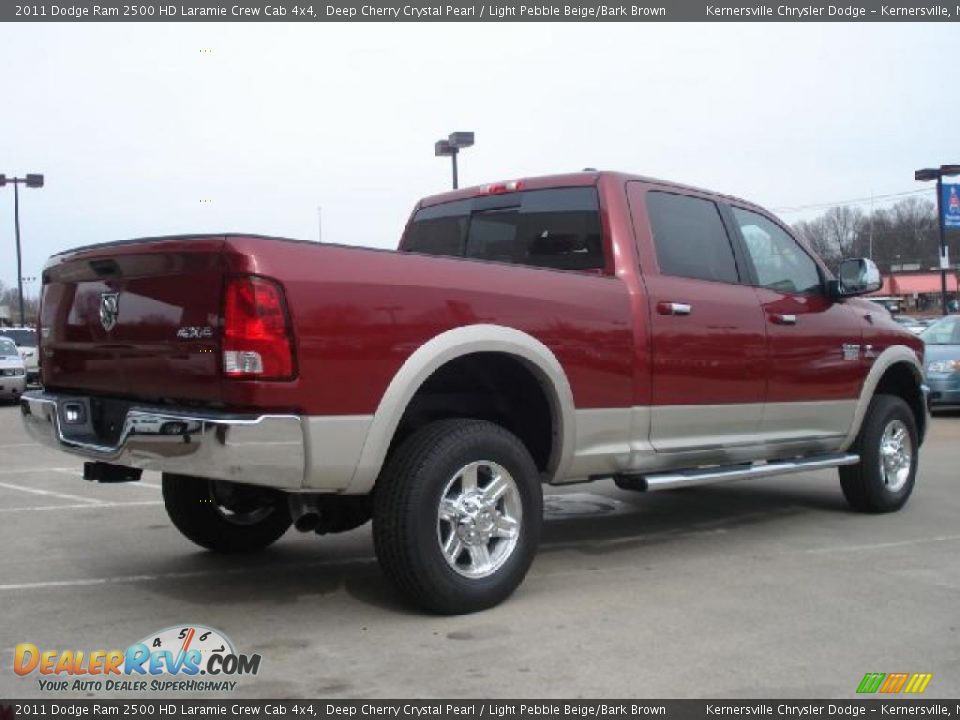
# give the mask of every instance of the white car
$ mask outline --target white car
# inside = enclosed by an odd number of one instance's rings
[[[0,399],[18,399],[26,388],[26,368],[15,343],[9,338],[0,336]]]
[[[35,382],[39,377],[39,355],[37,335],[37,329],[28,327],[10,327],[8,328],[0,328],[0,337],[7,337],[15,343],[24,363],[28,382]]]

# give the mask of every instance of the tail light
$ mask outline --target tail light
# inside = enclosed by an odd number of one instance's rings
[[[294,360],[291,329],[282,289],[275,283],[260,276],[228,277],[224,293],[224,327],[222,347],[224,376],[231,378],[262,379],[290,379],[294,374]]]

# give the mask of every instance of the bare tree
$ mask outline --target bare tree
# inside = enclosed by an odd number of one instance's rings
[[[19,306],[19,296],[17,287],[6,288],[4,284],[0,281],[0,306],[5,306],[9,309],[11,322],[18,325],[20,323]],[[27,324],[33,324],[36,319],[39,308],[39,302],[38,298],[24,294],[24,319]]]
[[[871,256],[885,271],[891,266],[914,264],[924,269],[934,268],[937,263],[937,224],[935,206],[929,201],[911,197],[902,200],[889,207],[877,209],[868,215],[856,207],[840,206],[831,208],[819,217],[798,222],[793,226],[794,232],[812,247],[830,267],[835,268],[843,257]],[[959,243],[955,240],[950,244],[955,246]]]

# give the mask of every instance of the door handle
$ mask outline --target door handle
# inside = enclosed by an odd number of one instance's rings
[[[771,322],[781,325],[797,325],[797,316],[794,314],[775,314],[770,315]]]
[[[690,315],[692,311],[692,307],[689,303],[669,302],[661,302],[657,304],[657,312],[662,315],[668,315],[681,316]]]

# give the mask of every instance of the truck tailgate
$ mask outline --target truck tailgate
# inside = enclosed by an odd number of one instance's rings
[[[219,334],[223,277],[223,236],[203,236],[190,238],[156,239],[97,246],[54,257],[45,269],[41,316],[42,379],[45,387],[131,397],[142,400],[214,403],[221,400]]]

